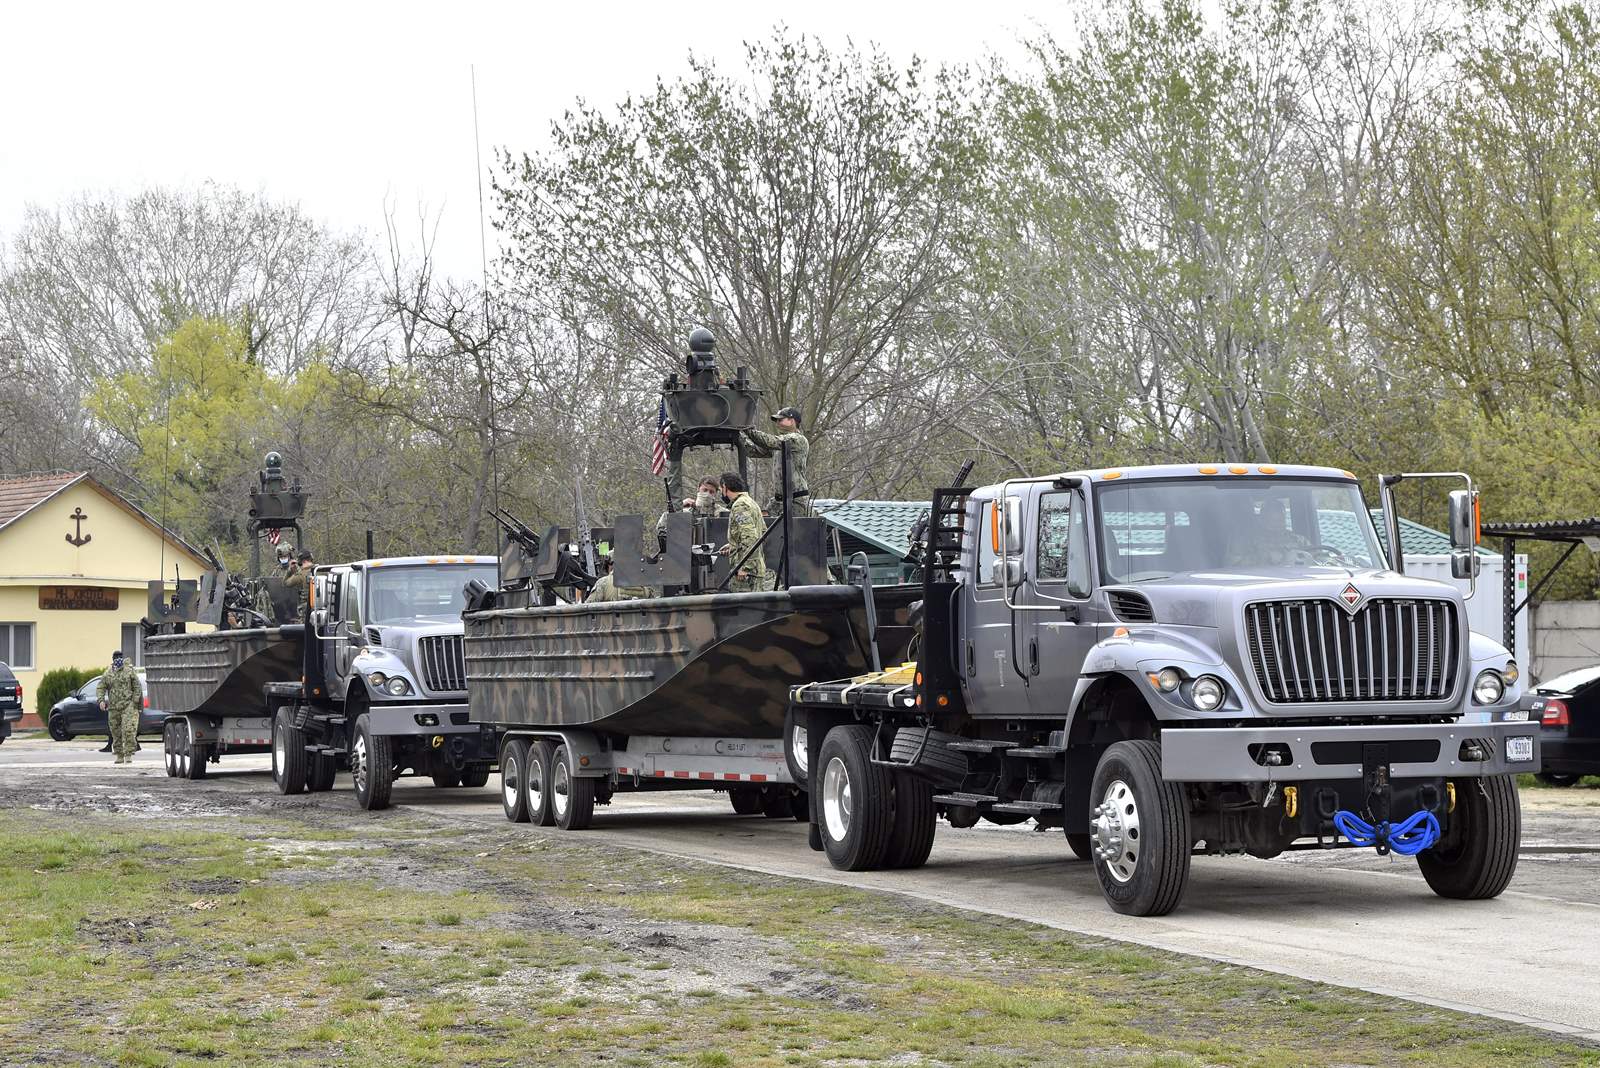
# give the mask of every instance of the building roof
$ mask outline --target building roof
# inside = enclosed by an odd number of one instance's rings
[[[36,508],[81,482],[134,515],[170,542],[202,561],[207,560],[207,554],[161,524],[145,511],[85,472],[57,472],[17,476],[0,476],[0,531],[4,529]]]
[[[830,524],[883,552],[903,557],[909,550],[910,532],[922,512],[928,508],[928,502],[855,500],[849,501],[823,499],[814,502],[817,513]],[[1402,546],[1408,556],[1445,556],[1452,550],[1445,533],[1401,517],[1400,524]],[[1350,514],[1331,510],[1322,510],[1323,536],[1329,546],[1354,556],[1363,552],[1362,541]],[[1381,510],[1373,509],[1372,517],[1380,542],[1387,552],[1387,537]],[[1131,531],[1136,542],[1140,531]],[[1481,554],[1494,555],[1488,551],[1480,549]],[[1140,526],[1135,518],[1131,526]]]
[[[1600,537],[1600,517],[1588,517],[1579,519],[1534,521],[1512,521],[1483,524],[1481,533],[1485,536],[1517,539],[1521,538],[1556,541],[1570,541]]]

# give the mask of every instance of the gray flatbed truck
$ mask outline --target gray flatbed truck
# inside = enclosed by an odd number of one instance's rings
[[[1521,812],[1512,774],[1539,768],[1536,725],[1517,721],[1518,669],[1503,647],[1469,630],[1463,596],[1455,586],[1406,576],[1398,544],[1393,485],[1436,475],[1383,476],[1388,551],[1380,540],[1354,475],[1326,468],[1264,465],[1170,465],[1072,473],[935,493],[923,553],[921,631],[913,670],[792,687],[786,747],[805,750],[812,842],[839,869],[914,867],[927,860],[939,815],[955,826],[1026,821],[1062,828],[1072,852],[1093,863],[1106,900],[1117,912],[1160,916],[1180,904],[1194,853],[1276,856],[1286,850],[1364,845],[1413,856],[1434,892],[1452,898],[1493,898],[1509,884],[1517,862]],[[1476,497],[1469,481],[1449,496],[1455,577],[1475,576]]]

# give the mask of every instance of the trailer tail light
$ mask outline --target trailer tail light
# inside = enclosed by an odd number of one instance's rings
[[[147,710],[150,706],[150,700],[148,696],[143,697],[143,707]]]
[[[1559,699],[1549,699],[1545,704],[1541,718],[1542,727],[1568,727],[1570,723],[1569,709],[1565,702]]]

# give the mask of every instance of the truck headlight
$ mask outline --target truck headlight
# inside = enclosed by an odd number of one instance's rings
[[[1505,683],[1500,673],[1492,669],[1486,669],[1478,674],[1473,684],[1473,698],[1475,703],[1481,705],[1491,705],[1501,700],[1505,691]]]
[[[388,677],[382,672],[372,672],[367,677],[370,684],[376,689],[382,689]]]
[[[411,692],[411,688],[406,679],[399,677],[395,677],[389,679],[383,688],[389,694],[393,696],[403,696]]]
[[[1197,708],[1203,711],[1212,711],[1221,705],[1226,695],[1226,688],[1221,680],[1213,676],[1205,675],[1195,680],[1191,692],[1193,702]]]
[[[1155,685],[1160,691],[1169,693],[1177,690],[1182,683],[1182,674],[1175,667],[1167,667],[1161,671],[1154,677]]]
[[[1505,684],[1508,686],[1514,685],[1520,677],[1520,670],[1514,660],[1508,660],[1502,673]]]

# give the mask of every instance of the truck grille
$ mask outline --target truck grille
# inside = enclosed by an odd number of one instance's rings
[[[1251,604],[1245,608],[1248,650],[1258,683],[1268,702],[1287,703],[1334,701],[1437,700],[1448,697],[1455,688],[1460,637],[1457,617],[1451,601],[1383,598],[1370,601],[1352,615],[1335,601],[1315,599]]]
[[[431,692],[462,691],[466,689],[463,643],[462,636],[438,636],[419,638],[418,645],[423,685]]]

